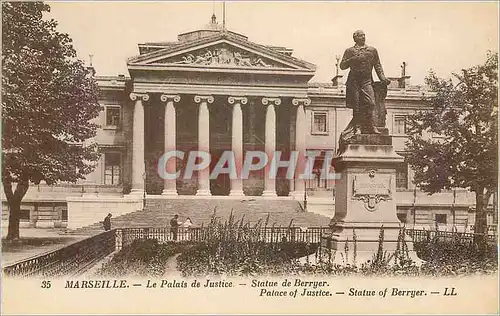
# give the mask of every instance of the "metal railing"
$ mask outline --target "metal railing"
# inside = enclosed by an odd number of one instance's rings
[[[41,277],[55,277],[65,275],[73,275],[84,271],[101,259],[112,253],[116,248],[116,230],[111,230],[77,242],[56,250],[24,260],[2,268],[6,276]]]
[[[186,241],[201,242],[216,238],[229,238],[241,241],[268,242],[282,242],[280,241],[295,242],[318,243],[321,241],[321,235],[329,231],[329,227],[311,227],[307,228],[295,227],[287,227],[239,228],[229,228],[215,229],[210,227],[178,228],[174,235],[174,230],[168,227],[162,228],[127,228],[119,229],[117,240],[121,240],[119,247],[123,247],[131,244],[134,240],[141,239],[155,239],[162,243],[172,241]]]
[[[430,230],[426,230],[406,229],[407,234],[411,236],[414,242],[427,241],[429,242],[437,239],[443,241],[451,241],[472,242],[474,241],[476,237],[484,236],[488,242],[497,243],[497,235],[493,235],[489,234],[487,235],[483,235],[472,233],[456,232],[448,231]]]
[[[232,238],[243,241],[262,242],[296,242],[319,243],[321,239],[321,234],[327,231],[329,227],[313,227],[309,228],[291,227],[237,228],[220,230],[209,227],[199,227],[186,229],[178,228],[176,233],[169,227],[161,228],[117,228],[74,243],[56,250],[21,261],[4,267],[3,270],[6,276],[17,277],[53,277],[77,275],[87,270],[97,262],[114,252],[130,244],[135,240],[155,239],[162,243],[173,241],[186,241],[201,242],[216,238]]]
[[[210,227],[178,228],[176,232],[168,226],[160,228],[117,228],[74,243],[59,249],[12,264],[3,268],[5,276],[42,277],[52,277],[76,275],[85,271],[102,259],[123,247],[130,245],[135,240],[156,239],[159,243],[188,241],[197,242],[203,242],[213,240],[233,240],[245,242],[264,242],[268,243],[291,242],[320,243],[323,234],[331,232],[329,227],[259,227]],[[439,240],[446,241],[459,240],[465,242],[473,242],[477,234],[428,230],[406,229],[406,233],[411,236],[414,242]],[[498,237],[494,235],[487,235],[488,242],[496,242]]]

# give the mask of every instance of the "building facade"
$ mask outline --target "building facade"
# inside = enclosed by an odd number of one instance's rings
[[[124,213],[140,209],[144,198],[174,198],[178,196],[226,196],[238,198],[247,196],[286,197],[299,200],[308,199],[309,209],[333,217],[334,207],[335,181],[321,178],[323,160],[333,156],[337,149],[339,135],[351,119],[352,111],[345,106],[345,87],[338,72],[331,83],[310,83],[316,69],[313,64],[294,57],[292,49],[252,43],[246,36],[223,29],[214,19],[203,29],[178,35],[177,42],[139,43],[139,55],[127,60],[129,76],[97,76],[102,110],[96,121],[100,126],[95,141],[99,144],[101,156],[94,171],[84,180],[74,184],[44,185],[31,186],[21,206],[21,227],[67,227],[74,228],[100,220],[109,211]],[[465,190],[450,191],[430,196],[415,189],[410,168],[405,164],[398,168],[396,198],[400,221],[426,227],[442,226],[448,228],[455,226],[468,230],[473,223],[474,194]],[[232,151],[240,164],[247,151],[271,152],[282,151],[281,160],[289,160],[291,151],[312,152],[317,156],[313,171],[315,178],[306,181],[286,179],[286,168],[279,168],[276,179],[267,178],[268,169],[251,172],[248,179],[230,179],[226,173],[210,180],[208,174],[225,151]],[[404,70],[400,77],[394,78],[386,97],[387,126],[397,152],[404,155],[406,135],[406,116],[417,110],[426,109],[422,98],[429,92],[424,88],[411,86]],[[209,152],[212,159],[208,170],[184,178],[188,153],[197,150]],[[177,179],[162,179],[158,172],[158,161],[165,152],[178,150],[187,154],[183,159],[169,159],[166,166],[167,170],[182,175]],[[3,224],[7,223],[8,211],[3,213]],[[3,196],[4,210],[9,210]]]

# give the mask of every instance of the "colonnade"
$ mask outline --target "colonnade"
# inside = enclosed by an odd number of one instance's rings
[[[134,93],[130,93],[130,99],[134,102],[133,127],[132,164],[132,187],[131,194],[144,194],[145,186],[145,163],[144,156],[145,152],[144,139],[144,102],[149,101],[149,95],[145,93]],[[227,101],[232,107],[232,135],[231,139],[232,149],[235,158],[236,170],[240,172],[243,161],[243,116],[242,107],[248,103],[248,98],[244,96],[228,96]],[[297,160],[297,174],[303,170],[305,164],[306,136],[306,119],[304,107],[310,104],[310,100],[306,98],[293,98],[292,104],[296,111],[295,132],[295,151],[299,153]],[[261,97],[261,104],[266,107],[265,122],[265,152],[270,162],[276,150],[276,107],[282,104],[281,98],[271,97]],[[174,104],[181,100],[181,96],[176,94],[161,94],[160,99],[165,105],[164,152],[176,151],[176,110]],[[195,95],[193,101],[198,104],[198,150],[206,152],[210,151],[210,123],[208,106],[214,102],[214,97],[210,95]],[[210,196],[209,167],[198,171],[198,185],[197,196]],[[269,176],[272,167],[269,162],[265,167],[265,175],[263,196],[277,196],[276,189],[276,180]],[[231,179],[230,186],[230,196],[244,196],[243,189],[243,182],[239,174],[236,179]],[[177,196],[176,179],[165,179],[162,195]],[[298,195],[303,195],[305,188],[302,180],[295,181],[294,190],[291,194]],[[176,158],[170,158],[166,164],[166,172],[174,174],[176,170]]]

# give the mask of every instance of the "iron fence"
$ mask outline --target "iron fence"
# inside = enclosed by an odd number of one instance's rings
[[[212,239],[229,239],[241,241],[268,242],[274,243],[283,241],[292,242],[319,243],[321,240],[321,235],[329,231],[329,227],[310,227],[306,228],[300,227],[273,227],[251,228],[244,227],[238,228],[220,228],[206,227],[184,228],[172,229],[168,227],[160,228],[125,228],[117,230],[121,236],[117,239],[121,241],[119,247],[123,247],[131,244],[134,240],[143,239],[155,239],[161,243],[175,241],[188,241],[199,242],[208,241]]]
[[[497,235],[490,235],[492,234],[484,235],[472,233],[456,232],[448,231],[430,230],[426,230],[406,229],[407,234],[411,236],[414,242],[427,241],[437,240],[446,241],[458,241],[468,243],[472,243],[478,237],[484,237],[488,242],[495,243],[497,242]]]
[[[70,276],[84,272],[98,261],[125,246],[129,245],[135,240],[156,239],[159,243],[188,241],[195,242],[203,242],[213,240],[227,240],[247,242],[264,242],[268,243],[291,242],[320,243],[322,236],[330,232],[330,227],[235,227],[203,227],[170,229],[170,227],[152,228],[119,228],[108,231],[77,242],[56,250],[21,261],[3,268],[5,276],[44,277]],[[406,233],[411,236],[414,242],[439,240],[446,241],[459,240],[463,242],[473,242],[478,234],[427,230],[406,229]],[[486,235],[488,242],[497,242],[497,235]]]
[[[216,229],[209,227],[185,228],[178,228],[174,237],[174,230],[168,227],[160,228],[117,228],[85,239],[56,250],[21,261],[4,267],[3,270],[6,276],[39,277],[55,277],[76,275],[85,271],[96,263],[117,250],[131,244],[134,240],[155,239],[162,243],[173,241],[183,241],[202,242],[217,238],[234,239],[242,241],[263,242],[279,242],[283,241],[294,242],[319,243],[321,239],[321,235],[327,231],[329,227],[314,227],[306,228],[294,227],[234,228]]]

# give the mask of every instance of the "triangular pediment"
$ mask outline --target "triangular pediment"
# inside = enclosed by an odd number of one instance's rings
[[[276,51],[271,48],[257,44],[228,35],[219,35],[211,37],[174,45],[132,58],[128,60],[128,66],[169,66],[193,68],[193,67],[212,68],[234,68],[269,69],[273,70],[276,69],[306,71],[315,71],[315,65]]]
[[[222,67],[226,66],[247,67],[254,67],[267,68],[271,67],[286,68],[294,68],[277,60],[243,49],[227,43],[220,43],[218,44],[192,50],[180,54],[179,53],[150,63],[163,65],[166,64],[189,65],[210,66],[215,66]]]

